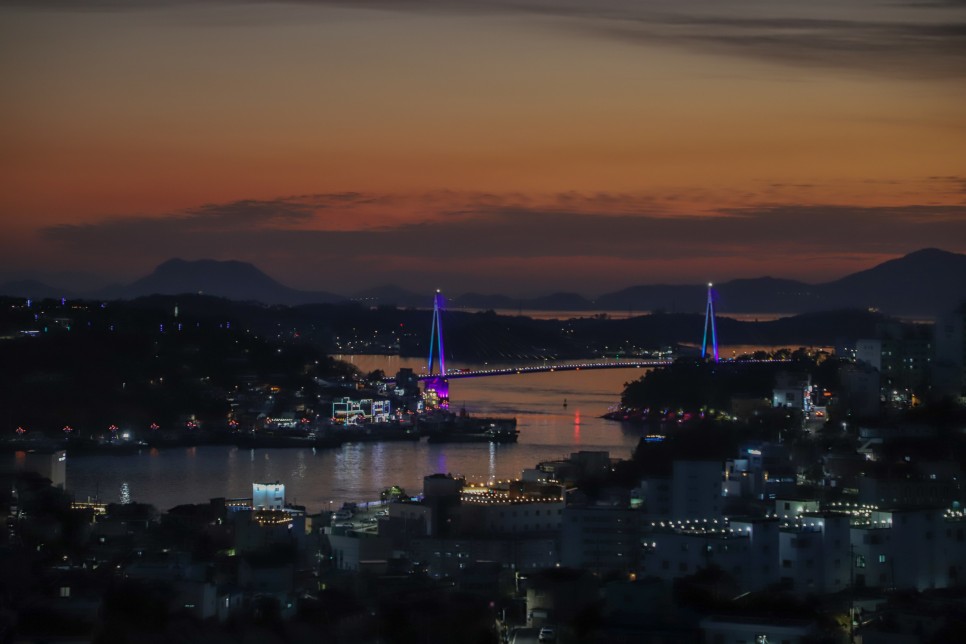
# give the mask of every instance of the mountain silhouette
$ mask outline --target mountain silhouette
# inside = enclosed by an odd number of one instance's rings
[[[715,285],[717,311],[724,315],[731,313],[799,313],[843,309],[877,309],[892,315],[934,315],[954,308],[966,298],[966,255],[935,249],[924,249],[827,283],[813,284],[769,277],[735,280]],[[704,311],[706,285],[646,285],[632,287],[600,296],[593,303],[598,310],[616,310],[694,312]]]
[[[966,298],[966,255],[931,248],[917,251],[900,258],[885,262],[867,270],[861,271],[822,285],[823,297],[835,307],[846,305],[877,308],[890,313],[907,314],[951,310]]]
[[[890,315],[931,316],[956,308],[966,300],[966,255],[929,247],[829,282],[816,284],[771,277],[737,279],[714,285],[717,312],[721,315],[744,313],[774,313],[791,314],[846,309],[876,309]],[[11,281],[0,285],[0,294],[17,297],[50,298],[130,299],[156,294],[201,293],[239,301],[255,301],[270,305],[294,305],[341,302],[349,298],[327,292],[297,290],[281,284],[251,264],[239,261],[169,259],[157,267],[152,273],[128,285],[113,286],[91,293],[75,293],[34,280]],[[704,312],[707,284],[685,285],[636,285],[589,299],[569,291],[527,298],[496,294],[466,293],[449,298],[448,306],[455,309],[485,309],[596,312],[607,311],[689,313]],[[433,294],[410,291],[397,285],[386,285],[359,292],[351,298],[364,304],[422,308],[430,308]]]
[[[54,299],[64,297],[71,298],[75,295],[67,290],[52,286],[38,280],[27,279],[25,280],[14,280],[5,282],[0,285],[0,294],[11,297],[31,298],[39,300],[46,299]]]
[[[255,301],[270,305],[298,305],[312,303],[325,303],[343,301],[343,297],[332,293],[296,290],[279,283],[251,264],[245,262],[208,260],[187,261],[180,259],[171,259],[161,264],[150,274],[128,285],[109,288],[98,293],[100,299],[132,299],[149,295],[174,295],[186,293],[200,293],[234,300]]]

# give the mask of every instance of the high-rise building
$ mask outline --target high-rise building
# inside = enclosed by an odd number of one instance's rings
[[[933,387],[933,394],[940,397],[966,397],[966,304],[957,310],[938,316],[934,325],[935,360],[932,371]]]

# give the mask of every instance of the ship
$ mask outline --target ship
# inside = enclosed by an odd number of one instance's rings
[[[427,436],[428,443],[478,442],[501,443],[517,443],[519,432],[516,428],[517,423],[516,418],[478,417],[469,416],[463,409],[460,414],[438,411],[419,416],[418,427],[421,434]]]

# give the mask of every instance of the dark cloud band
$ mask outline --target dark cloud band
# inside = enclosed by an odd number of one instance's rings
[[[408,0],[292,0],[297,4],[372,9],[399,12],[423,12],[456,15],[530,14],[562,19],[560,26],[610,38],[689,49],[714,54],[750,57],[771,63],[850,70],[918,78],[961,78],[966,75],[966,0],[896,3],[877,0],[849,0],[803,3],[796,0],[764,0],[739,4],[696,0],[627,2],[622,0]],[[227,6],[268,4],[271,0],[31,0],[0,0],[0,6],[15,6],[31,10],[82,11],[126,11],[216,4]]]
[[[310,227],[315,211],[331,208],[351,218],[358,204],[377,202],[392,210],[394,197],[347,193],[212,205],[162,218],[137,217],[115,218],[93,224],[53,226],[42,231],[46,238],[82,253],[118,252],[122,249],[150,250],[162,258],[192,248],[203,256],[204,250],[230,245],[240,256],[249,257],[267,249],[283,249],[292,256],[325,254],[351,260],[362,256],[379,255],[446,260],[476,258],[592,257],[634,259],[645,253],[656,260],[754,253],[764,248],[780,248],[799,253],[838,252],[902,253],[914,247],[947,246],[950,239],[966,239],[966,206],[909,205],[892,207],[792,204],[723,209],[698,216],[671,216],[651,209],[650,199],[608,194],[558,196],[549,207],[497,202],[494,196],[463,195],[463,203],[454,203],[416,223],[347,230],[320,230]],[[617,203],[621,214],[612,214]]]

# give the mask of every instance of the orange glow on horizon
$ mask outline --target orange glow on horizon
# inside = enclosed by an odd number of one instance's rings
[[[750,211],[784,217],[796,207],[874,209],[882,219],[919,217],[931,226],[943,218],[966,222],[966,85],[925,60],[920,74],[899,74],[886,60],[824,61],[825,52],[808,50],[790,63],[792,38],[779,55],[751,56],[752,38],[740,52],[725,48],[733,33],[699,19],[668,25],[649,14],[621,22],[622,2],[605,19],[580,15],[414,10],[379,11],[321,4],[190,4],[139,11],[68,11],[0,7],[0,38],[7,54],[0,59],[7,100],[0,106],[1,270],[90,270],[120,279],[139,276],[170,256],[246,259],[303,288],[323,288],[318,280],[338,267],[370,285],[407,271],[411,280],[436,270],[437,256],[370,250],[367,240],[327,248],[325,232],[364,232],[424,227],[428,238],[469,218],[519,222],[535,213],[597,217],[743,217]],[[704,219],[695,219],[695,233],[680,236],[679,253],[641,233],[639,253],[557,250],[565,242],[551,225],[543,236],[526,232],[541,249],[494,250],[490,257],[459,256],[459,269],[503,285],[518,285],[521,276],[558,288],[586,289],[658,281],[675,283],[770,275],[816,281],[837,277],[923,246],[958,243],[948,230],[870,240],[849,227],[853,246],[823,247],[829,229],[803,230],[801,212],[785,238],[699,238]],[[320,232],[298,252],[285,234],[262,246],[257,233]],[[877,19],[894,21],[936,19],[911,8],[883,8]],[[205,220],[197,213],[243,202],[262,210]],[[811,8],[778,2],[767,5],[777,18],[809,17]],[[867,9],[845,2],[835,15],[861,25]],[[558,282],[579,263],[586,285]],[[313,201],[306,196],[359,193],[359,199]],[[375,261],[383,272],[362,278],[360,270]],[[691,23],[705,29],[683,38]]]

